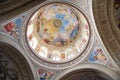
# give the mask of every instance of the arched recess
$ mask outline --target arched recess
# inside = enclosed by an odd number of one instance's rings
[[[119,40],[120,42],[119,33],[119,29],[115,24],[115,22],[113,16],[113,10],[114,0],[93,0],[93,5],[92,3],[93,7],[93,12],[94,18],[96,25],[97,28],[101,38],[104,44],[110,55],[119,67],[120,67],[120,44]]]
[[[74,80],[79,80],[77,78],[81,79],[80,78],[87,80],[100,80],[98,79],[103,80],[104,77],[104,80],[119,80],[120,79],[119,74],[118,74],[115,72],[103,66],[96,64],[80,64],[82,65],[78,65],[72,68],[65,70],[57,75],[58,76],[52,77],[54,78],[50,80],[73,80],[74,77]],[[89,74],[89,76],[85,75],[84,72],[88,74]],[[88,77],[90,78],[87,78]]]
[[[10,69],[9,65],[12,66],[14,66],[16,71],[17,77],[18,79],[16,80],[38,80],[37,72],[36,74],[34,67],[33,69],[33,65],[25,53],[21,46],[17,44],[18,43],[13,40],[8,36],[4,34],[0,33],[0,53],[1,57],[3,57],[6,57],[2,59],[2,58],[1,59],[2,62],[9,61],[7,62],[12,64],[6,64],[5,66],[5,63],[0,63],[2,64],[1,68],[2,72],[4,73],[1,75],[6,75],[8,79],[10,76],[8,75],[12,75],[9,73],[12,72],[12,69]],[[5,72],[2,68],[5,67],[4,69],[8,70],[7,71],[7,73],[5,73]],[[14,76],[13,74],[12,76]]]

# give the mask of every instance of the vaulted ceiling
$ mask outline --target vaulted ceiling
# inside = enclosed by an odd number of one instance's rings
[[[110,80],[111,74],[113,74],[112,78],[119,80],[120,66],[120,0],[77,0],[76,1],[72,0],[63,0],[63,2],[58,0],[52,0],[56,2],[51,2],[44,0],[0,0],[0,55],[4,55],[4,51],[9,58],[13,61],[15,66],[17,65],[16,69],[21,70],[20,75],[22,80],[28,80],[28,77],[31,77],[31,80],[38,78],[38,74],[41,79],[46,76],[53,79],[67,80],[80,79],[90,80],[89,77],[93,80],[97,80],[101,79]],[[70,30],[66,28],[65,19],[69,19],[70,25],[66,26],[72,26]],[[62,17],[55,14],[58,13],[63,13],[67,18]],[[72,33],[67,34],[63,29],[63,28],[67,31]],[[82,64],[89,64],[86,66],[82,67],[81,68]],[[79,69],[73,69],[79,65]],[[52,11],[55,7],[58,7],[56,10]],[[60,32],[60,36],[56,34]],[[52,35],[48,37],[48,33]],[[103,76],[104,73],[108,77]],[[88,69],[93,67],[95,69]],[[51,6],[56,6],[54,7],[50,8]],[[12,52],[12,55],[8,54]],[[81,70],[85,67],[85,70]],[[106,72],[102,71],[106,69]],[[0,58],[0,60],[4,60],[3,59]],[[113,73],[108,73],[112,71]],[[59,38],[62,37],[62,40]],[[68,39],[66,42],[66,38]],[[43,53],[47,53],[46,55]],[[96,67],[102,68],[100,69]],[[70,69],[74,71],[70,71]],[[47,1],[44,3],[42,2]],[[19,63],[22,65],[17,64]],[[66,13],[63,12],[66,11]],[[61,78],[58,77],[61,76]],[[61,28],[62,25],[62,30]],[[15,61],[14,59],[15,56]],[[25,76],[24,74],[25,71]],[[117,74],[117,79],[116,77]],[[17,62],[18,59],[18,63]]]

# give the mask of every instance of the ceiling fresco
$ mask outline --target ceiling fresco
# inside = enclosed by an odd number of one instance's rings
[[[37,25],[38,23],[37,28],[38,28],[37,30],[40,37],[43,41],[49,45],[56,47],[60,47],[65,46],[69,44],[75,40],[79,32],[80,27],[79,29],[80,22],[78,16],[77,18],[77,14],[75,10],[71,9],[68,8],[68,6],[61,4],[53,4],[55,5],[50,5],[44,8],[44,10],[41,10],[39,14],[38,13]]]
[[[64,69],[69,68],[69,66],[73,66],[76,63],[80,63],[77,65],[86,64],[97,64],[101,66],[101,65],[110,69],[113,71],[118,72],[118,70],[111,59],[110,60],[109,56],[102,45],[98,36],[95,31],[95,35],[93,37],[94,31],[95,30],[92,31],[93,27],[92,29],[89,23],[89,22],[92,23],[92,21],[90,22],[85,12],[86,12],[89,13],[89,10],[87,5],[87,1],[81,0],[62,0],[66,2],[65,3],[63,2],[51,3],[40,6],[40,8],[37,7],[38,9],[34,11],[37,8],[32,8],[32,9],[15,17],[12,19],[2,23],[0,29],[0,33],[3,33],[15,40],[23,47],[30,57],[34,64],[38,65],[37,66],[36,70],[38,75],[39,80],[52,80],[55,76],[59,74],[59,72],[65,71],[60,69]],[[0,80],[17,80],[18,77],[16,71],[16,67],[11,61],[11,60],[1,53],[0,54]],[[100,76],[102,75],[91,73],[93,72],[84,72],[86,73],[75,74],[69,76],[66,80],[74,79],[79,80],[77,79],[92,80],[101,80],[104,78]],[[119,16],[120,10],[120,5],[119,0],[116,0],[114,7],[115,13],[116,25],[117,23],[118,28],[120,28],[120,14]],[[68,3],[65,1],[70,1],[74,3],[80,7],[75,7],[72,3]],[[93,41],[93,45],[91,46],[88,44],[92,41],[91,40]],[[4,0],[0,0],[1,4],[5,3]],[[59,71],[55,71],[53,70],[54,68],[59,70]],[[32,3],[32,0],[25,0],[27,1],[31,1]],[[81,8],[82,8],[86,11],[84,12]],[[11,1],[13,0],[9,0],[7,1]],[[16,1],[18,0],[14,0],[12,1]],[[87,56],[85,55],[88,54]]]
[[[26,35],[28,44],[34,53],[36,55],[40,58],[48,61],[51,62],[61,63],[70,61],[82,54],[82,53],[86,47],[89,41],[90,35],[90,27],[88,22],[86,18],[83,13],[82,13],[76,8],[68,4],[58,3],[54,3],[56,4],[49,4],[44,6],[35,12],[30,19],[28,23],[27,28]]]
[[[39,80],[51,80],[52,76],[56,74],[56,72],[49,71],[39,68],[38,70]]]
[[[19,17],[4,24],[2,24],[2,28],[1,26],[0,31],[5,33],[9,35],[17,41],[20,42],[20,29],[23,24],[23,22],[24,16],[20,17]]]

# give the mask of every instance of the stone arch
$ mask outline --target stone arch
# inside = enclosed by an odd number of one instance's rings
[[[13,65],[16,67],[18,76],[18,80],[37,80],[38,79],[37,72],[36,74],[34,67],[33,69],[33,64],[32,63],[25,53],[21,46],[19,45],[18,44],[18,43],[13,40],[9,37],[7,35],[3,34],[0,33],[0,54],[5,56],[12,62],[12,66]]]
[[[101,79],[105,78],[103,79],[108,80],[119,80],[120,79],[119,75],[115,72],[103,66],[95,64],[80,64],[82,65],[78,65],[72,68],[68,69],[65,70],[57,75],[58,76],[53,77],[53,80],[64,80],[65,79],[66,80],[67,78],[70,79],[74,78],[74,80],[76,76],[77,77],[76,80],[77,80],[78,77],[80,79],[80,77],[79,77],[81,74],[81,72],[87,71],[86,72],[91,74],[90,71],[94,73],[92,74],[95,75],[96,73],[99,78],[101,75]],[[83,74],[81,75],[84,75],[84,77],[86,77],[88,76]],[[84,79],[86,80],[90,80],[88,78]],[[104,73],[105,76],[103,76]],[[89,78],[91,79],[93,78]],[[97,80],[99,80],[98,78]],[[108,77],[105,77],[106,76]]]

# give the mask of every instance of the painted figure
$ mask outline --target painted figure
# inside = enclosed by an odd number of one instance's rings
[[[54,74],[55,73],[51,72],[41,69],[39,69],[38,72],[40,76],[40,80],[50,80],[50,79]]]
[[[21,27],[23,22],[21,18],[19,18],[15,19],[15,20],[10,22],[3,26],[4,31],[11,36],[18,40],[19,39],[20,27]]]
[[[42,8],[41,14],[40,12],[38,18],[37,22],[37,26],[39,26],[38,30],[37,30],[40,37],[43,41],[51,46],[55,46],[59,47],[67,45],[75,39],[78,34],[80,25],[79,26],[80,22],[79,24],[79,17],[78,19],[77,15],[74,10],[65,5],[61,4],[52,4],[48,6],[46,6],[43,10]]]
[[[93,53],[91,53],[89,57],[89,61],[94,62],[105,62],[107,60],[104,54],[103,53],[102,49],[98,48],[94,50]]]

